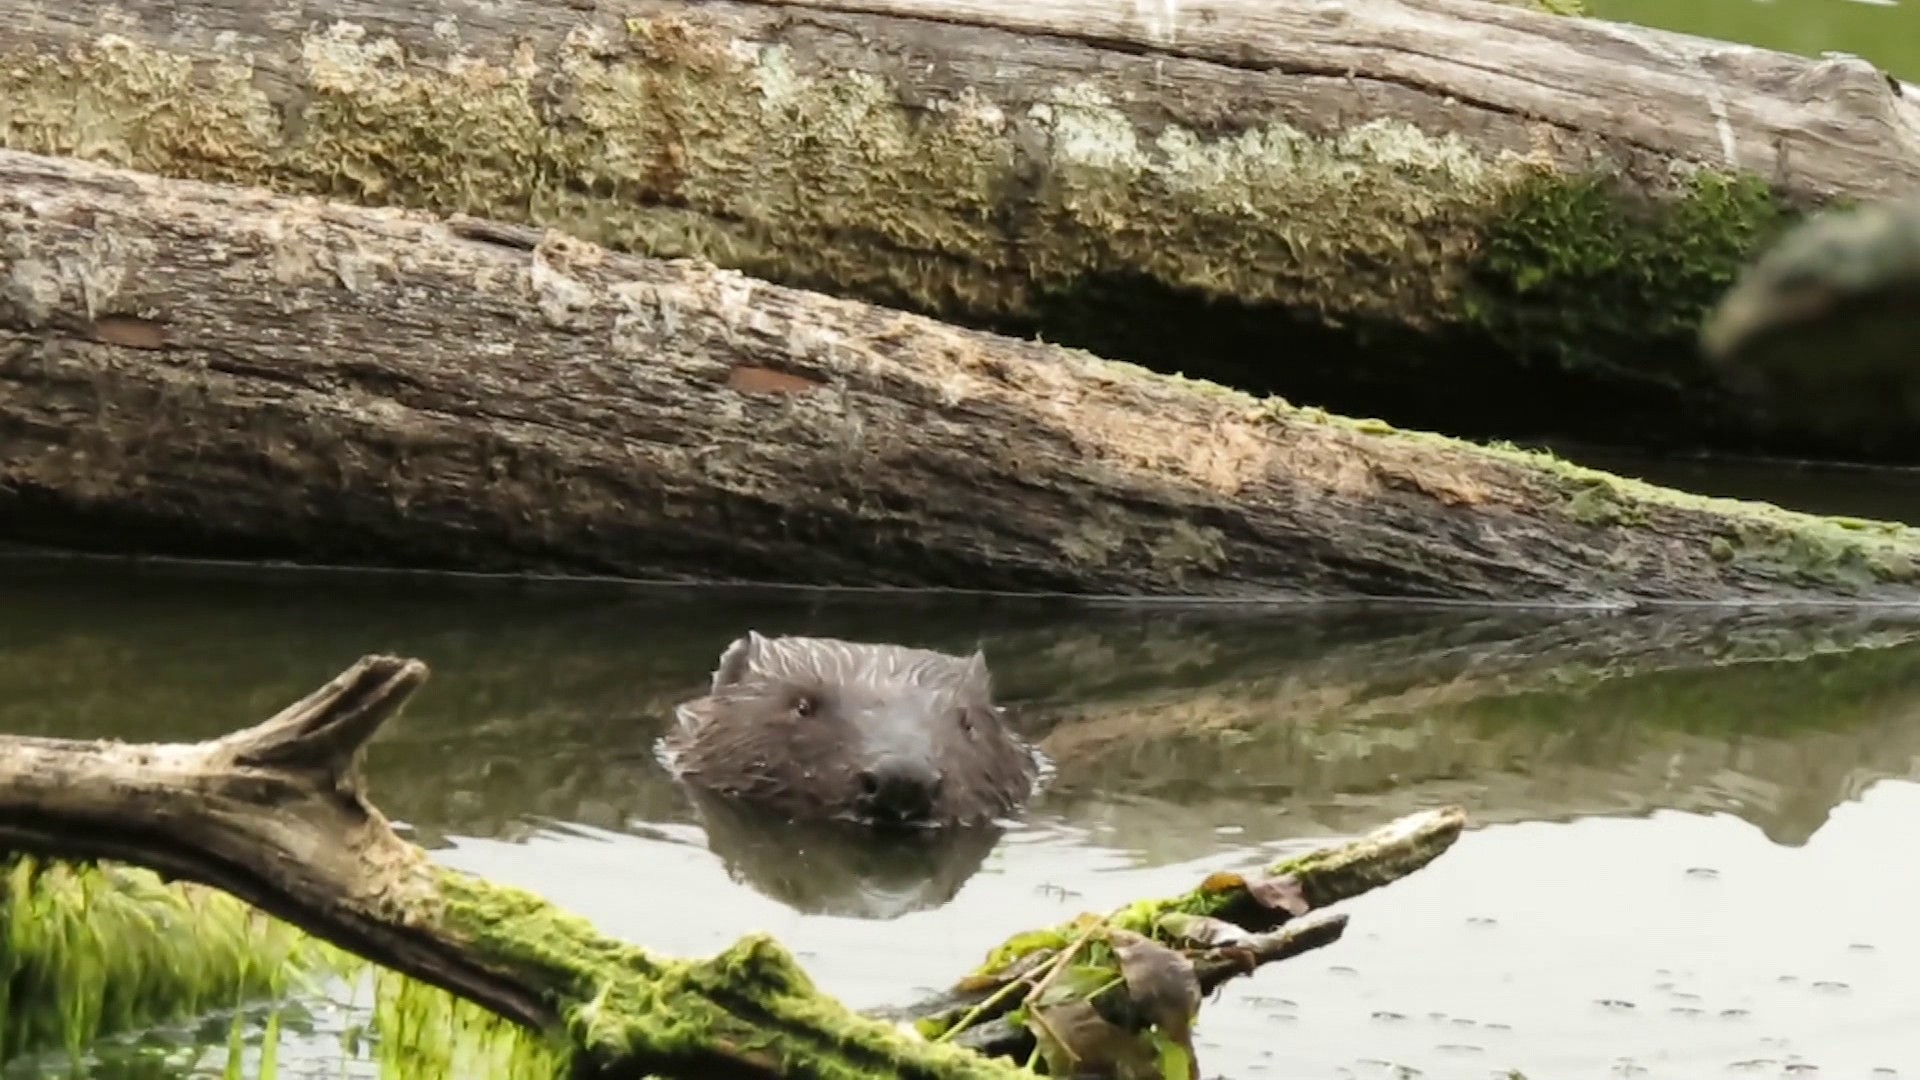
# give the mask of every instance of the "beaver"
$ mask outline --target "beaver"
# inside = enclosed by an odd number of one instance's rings
[[[797,820],[840,820],[881,827],[930,827],[983,825],[1022,807],[1033,793],[1043,763],[1034,749],[1012,733],[995,701],[984,655],[979,649],[965,657],[919,648],[802,636],[767,637],[751,630],[724,649],[707,693],[677,706],[675,726],[659,741],[660,757],[683,781]]]

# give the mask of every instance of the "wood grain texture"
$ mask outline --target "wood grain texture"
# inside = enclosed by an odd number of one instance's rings
[[[577,0],[0,1],[0,145],[79,156],[165,174],[541,224],[639,255],[699,257],[765,278],[1049,340],[1413,426],[1523,437],[1551,431],[1600,442],[1642,438],[1743,447],[1760,436],[1695,355],[1697,320],[1783,215],[1843,197],[1870,200],[1920,188],[1920,104],[1858,59],[1818,60],[1471,0],[1218,0],[1167,5],[1060,0],[1010,5],[973,0]]]
[[[1915,529],[1810,518],[1756,505],[1696,499],[1527,455],[1359,423],[1100,360],[1082,352],[959,329],[923,317],[777,286],[699,264],[635,259],[556,234],[538,242],[502,227],[149,176],[73,161],[0,151],[0,530],[6,538],[101,548],[281,556],[353,562],[661,577],[1095,593],[1337,598],[1372,596],[1549,601],[1915,598]]]

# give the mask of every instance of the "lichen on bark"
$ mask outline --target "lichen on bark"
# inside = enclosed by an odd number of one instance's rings
[[[1328,133],[1296,127],[1282,110],[1256,108],[1213,131],[1150,115],[1089,78],[935,92],[769,40],[671,12],[610,24],[583,19],[558,46],[498,56],[460,52],[444,63],[350,22],[307,32],[291,65],[300,94],[280,101],[261,88],[254,60],[236,53],[213,62],[110,34],[61,55],[9,56],[0,65],[0,141],[14,148],[100,159],[153,172],[554,226],[620,250],[661,257],[693,256],[766,278],[1070,344],[1251,388],[1360,407],[1373,384],[1419,426],[1449,426],[1417,404],[1437,369],[1486,385],[1489,417],[1520,404],[1494,400],[1504,380],[1559,365],[1582,387],[1619,381],[1673,425],[1673,406],[1712,400],[1692,354],[1691,327],[1781,213],[1758,185],[1707,170],[1656,200],[1540,156],[1482,150],[1455,134],[1380,115]],[[1539,401],[1546,422],[1582,423],[1580,410]],[[1167,325],[1193,328],[1173,341],[1156,337]]]

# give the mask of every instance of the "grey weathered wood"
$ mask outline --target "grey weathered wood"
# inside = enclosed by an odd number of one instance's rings
[[[670,577],[1242,597],[1402,597],[1539,600],[1915,598],[1920,532],[1903,526],[1829,521],[1751,504],[1702,500],[1527,455],[1332,418],[1052,347],[953,328],[925,318],[757,282],[727,270],[630,258],[562,236],[528,247],[504,229],[135,174],[69,160],[0,151],[0,537],[100,548],[260,554],[476,569],[537,569]]]
[[[1691,326],[1774,219],[1746,203],[1677,212],[1701,170],[1762,181],[1788,209],[1920,189],[1920,105],[1862,60],[1821,60],[1471,0],[1210,0],[1172,4],[965,0],[264,0],[0,0],[0,143],[17,149],[86,156],[158,172],[551,225],[642,255],[695,255],[768,278],[1058,340],[1331,406],[1520,436],[1559,429],[1603,441],[1660,435],[1735,441],[1751,434],[1694,357]],[[1609,246],[1668,227],[1700,231],[1672,255],[1610,258]],[[1603,184],[1569,213],[1536,187],[1540,180]],[[1213,319],[1207,300],[1246,307]],[[1500,236],[1540,249],[1502,253]]]

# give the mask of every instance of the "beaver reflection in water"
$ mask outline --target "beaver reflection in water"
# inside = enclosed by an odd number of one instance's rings
[[[868,825],[933,827],[984,824],[1025,804],[1034,789],[1039,763],[1033,751],[1010,731],[992,697],[990,676],[982,653],[961,657],[923,649],[813,637],[767,637],[751,631],[724,650],[707,694],[678,706],[676,727],[661,739],[662,757],[683,780],[724,796],[748,802],[796,820],[845,819]]]

